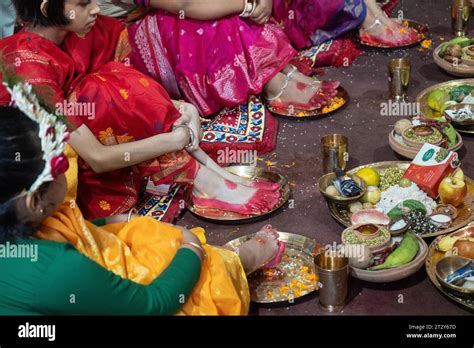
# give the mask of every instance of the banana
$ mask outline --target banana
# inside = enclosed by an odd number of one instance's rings
[[[374,271],[388,269],[402,266],[408,263],[414,259],[418,253],[419,249],[419,243],[417,238],[411,233],[407,233],[403,238],[400,244],[387,258],[384,263],[381,264],[370,268],[368,269]]]
[[[458,37],[449,41],[448,44],[451,45],[457,44],[461,46],[462,47],[464,47],[471,44],[471,39],[466,37]]]

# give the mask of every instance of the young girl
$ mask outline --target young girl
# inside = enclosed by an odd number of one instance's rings
[[[172,102],[162,87],[154,81],[133,68],[128,57],[130,50],[124,26],[115,19],[99,16],[99,9],[95,1],[77,0],[15,0],[14,4],[20,17],[28,24],[22,32],[0,41],[4,67],[34,85],[46,103],[66,113],[76,128],[71,137],[70,143],[80,157],[79,172],[78,202],[87,218],[96,218],[128,212],[137,202],[143,178],[151,176],[155,184],[178,182],[192,184],[195,204],[199,207],[214,208],[245,214],[257,214],[270,210],[278,203],[280,196],[275,185],[251,182],[229,174],[210,159],[198,146],[200,129],[199,114],[192,105]],[[9,103],[9,95],[4,91],[0,95],[0,103]]]
[[[259,268],[275,265],[283,256],[284,244],[277,241],[278,235],[269,225],[257,233],[255,237],[238,248],[238,255],[231,251],[206,245],[194,234],[183,228],[158,222],[151,218],[141,217],[124,224],[124,216],[114,217],[115,224],[98,227],[84,220],[80,210],[64,201],[67,186],[64,173],[68,168],[61,159],[67,137],[66,127],[59,122],[55,116],[44,111],[26,86],[17,85],[12,91],[15,107],[0,107],[0,246],[8,249],[35,250],[27,254],[17,253],[15,258],[0,257],[0,315],[170,315],[176,313],[190,315],[239,315],[248,313],[249,293],[246,276]]]

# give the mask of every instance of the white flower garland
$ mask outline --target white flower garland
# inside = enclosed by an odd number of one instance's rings
[[[19,109],[32,120],[39,124],[39,136],[41,143],[43,154],[42,158],[46,164],[42,172],[28,190],[29,193],[33,193],[46,182],[54,181],[52,170],[51,163],[54,158],[62,156],[67,141],[69,137],[69,133],[66,125],[62,122],[58,122],[58,117],[48,112],[41,106],[38,98],[32,89],[31,83],[21,83],[15,84],[12,89],[8,84],[4,83],[12,98],[12,105]]]

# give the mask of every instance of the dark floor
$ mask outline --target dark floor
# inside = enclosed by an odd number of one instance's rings
[[[286,208],[265,222],[236,226],[227,226],[205,223],[187,212],[179,223],[188,227],[201,226],[206,228],[209,244],[221,245],[232,239],[257,231],[263,224],[270,223],[280,230],[305,235],[323,243],[339,242],[343,227],[333,220],[317,187],[317,179],[322,175],[319,143],[322,135],[338,132],[347,135],[350,141],[349,150],[351,158],[349,168],[372,162],[390,160],[400,160],[388,145],[388,134],[397,118],[380,116],[380,104],[388,100],[387,63],[391,57],[410,57],[412,64],[412,76],[409,94],[412,100],[424,89],[434,84],[453,79],[437,67],[433,61],[431,50],[420,53],[418,47],[407,50],[383,51],[371,51],[359,58],[353,66],[347,69],[328,69],[325,78],[339,79],[351,95],[351,103],[345,109],[326,119],[302,122],[281,120],[278,146],[271,158],[281,172],[297,184],[293,189],[294,209]],[[350,279],[350,301],[342,313],[350,315],[460,315],[469,313],[442,295],[432,284],[423,268],[416,274],[399,282],[384,284],[376,284]],[[405,17],[429,24],[434,48],[440,43],[440,38],[450,38],[450,0],[403,0],[395,12],[402,10]],[[317,295],[310,295],[299,303],[274,307],[251,306],[251,315],[318,315],[325,314],[318,308]],[[464,170],[470,177],[474,177],[474,138],[465,136],[465,147],[460,151]],[[288,169],[283,166],[296,161],[296,166]]]

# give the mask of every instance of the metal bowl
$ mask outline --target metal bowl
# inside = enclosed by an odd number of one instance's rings
[[[473,260],[464,257],[454,256],[449,257],[445,257],[437,262],[435,272],[436,276],[442,287],[458,296],[465,297],[472,297],[474,294],[474,289],[470,289],[452,284],[446,282],[446,278],[457,270],[465,266]]]
[[[410,222],[405,218],[403,217],[399,219],[391,222],[389,225],[388,229],[392,237],[403,235],[410,227]],[[400,221],[402,221],[402,220],[405,222],[405,226],[401,228],[397,229],[392,229],[393,226]]]
[[[356,175],[355,174],[351,175],[347,174],[362,188],[362,193],[356,196],[352,197],[333,196],[327,193],[326,192],[327,187],[333,184],[333,183],[336,178],[336,174],[334,172],[323,175],[318,181],[318,185],[320,192],[328,201],[333,202],[339,204],[349,204],[353,202],[357,201],[363,197],[367,190],[367,186],[363,179]]]

